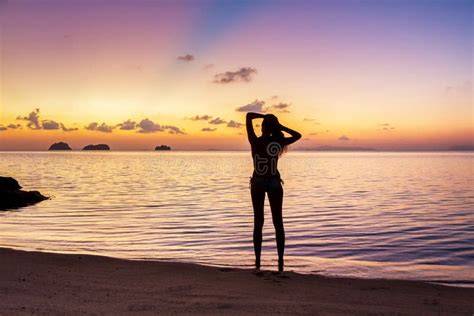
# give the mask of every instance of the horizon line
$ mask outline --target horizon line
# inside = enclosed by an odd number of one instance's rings
[[[81,149],[63,150],[31,150],[27,149],[23,150],[0,150],[0,153],[11,152],[113,152],[183,152],[250,152],[250,149],[177,149],[165,150],[143,149],[122,149],[112,150],[114,149],[106,150],[85,150]],[[461,150],[463,149],[376,149],[372,148],[362,149],[347,149],[343,148],[327,149],[293,149],[288,152],[474,152],[474,148]]]

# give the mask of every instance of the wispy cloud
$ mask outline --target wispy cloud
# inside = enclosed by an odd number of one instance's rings
[[[77,131],[79,129],[77,128],[68,128],[62,123],[60,123],[60,124],[62,131],[67,132]]]
[[[234,128],[240,128],[244,125],[241,123],[237,122],[233,120],[230,120],[227,125],[227,127]]]
[[[236,82],[249,82],[253,79],[253,75],[257,74],[257,69],[250,67],[243,67],[235,71],[227,71],[223,73],[219,73],[214,76],[214,83],[225,84]]]
[[[135,130],[137,128],[137,124],[136,122],[129,119],[121,123],[117,124],[117,128],[118,126],[120,130]]]
[[[266,109],[264,109],[265,103],[265,101],[256,99],[256,100],[246,105],[236,108],[236,111],[241,112],[265,112]]]
[[[205,127],[206,128],[202,128],[201,131],[208,132],[212,132],[216,130],[217,130],[217,128],[213,128]]]
[[[381,130],[386,131],[394,130],[395,128],[395,127],[388,123],[386,123],[378,125],[381,127]]]
[[[37,108],[31,112],[26,116],[19,116],[18,115],[17,120],[23,120],[28,122],[27,125],[28,128],[37,130],[41,129],[39,118],[40,109],[38,108]]]
[[[42,123],[42,128],[45,130],[56,130],[60,129],[60,123],[57,122],[52,120],[43,120]]]
[[[290,105],[291,104],[281,102],[277,104],[271,106],[271,108],[276,110],[280,112],[282,112],[289,113],[288,107],[289,109]]]
[[[164,131],[164,129],[157,123],[155,123],[147,118],[142,120],[138,123],[138,128],[139,128],[138,132],[141,133],[152,133]]]
[[[168,130],[169,133],[172,134],[186,134],[183,130],[178,127],[170,125],[167,125],[163,126],[163,129]]]
[[[58,122],[53,120],[45,119],[47,120],[40,120],[40,109],[38,108],[31,112],[26,116],[17,116],[17,120],[27,121],[27,127],[34,130],[57,130],[61,129],[66,132],[73,131],[77,130],[77,128],[66,128],[63,123]],[[21,128],[21,124],[8,124],[8,128],[14,129]]]
[[[0,126],[0,131],[6,131],[7,129],[8,128],[4,126]]]
[[[313,122],[313,124],[317,125],[321,125],[321,123],[316,121],[316,119],[312,118],[303,118],[303,122]]]
[[[199,116],[201,115],[197,115],[192,117],[191,116],[190,120],[197,121],[202,120],[206,121],[211,119],[213,117],[209,115],[205,115]]]
[[[217,125],[222,124],[224,124],[228,122],[218,117],[214,119],[209,121],[209,124]]]
[[[236,108],[235,110],[239,112],[256,112],[265,113],[274,110],[278,112],[290,113],[288,109],[291,105],[292,104],[280,102],[276,104],[269,106],[265,106],[266,102],[264,100],[260,100],[256,99],[256,100],[250,103],[240,107]]]
[[[179,60],[189,62],[194,60],[195,59],[194,55],[188,54],[184,54],[186,55],[178,56],[177,59]]]
[[[341,141],[350,141],[350,138],[345,135],[343,135],[339,137],[338,140]]]
[[[86,126],[85,127],[86,130],[97,131],[107,133],[111,133],[114,127],[105,123],[100,124],[100,126],[97,122],[93,122]]]
[[[14,124],[12,123],[7,126],[9,129],[17,129],[21,128],[21,124]]]
[[[206,71],[212,69],[214,66],[214,64],[207,64],[203,66],[203,70]]]

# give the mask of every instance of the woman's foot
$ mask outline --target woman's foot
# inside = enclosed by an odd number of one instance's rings
[[[260,262],[260,260],[256,259],[255,264],[255,269],[259,271],[260,269],[260,265],[261,267]]]

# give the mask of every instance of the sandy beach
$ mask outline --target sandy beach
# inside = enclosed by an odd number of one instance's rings
[[[148,314],[262,314],[363,315],[471,315],[474,311],[474,289],[453,287],[419,282],[390,280],[374,280],[326,277],[315,275],[305,275],[289,272],[281,276],[269,271],[263,271],[257,274],[250,270],[212,267],[181,263],[121,260],[108,257],[29,252],[0,248],[0,295],[0,315],[23,314],[123,314],[136,312]]]

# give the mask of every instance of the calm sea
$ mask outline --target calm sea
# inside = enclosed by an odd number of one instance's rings
[[[86,253],[133,259],[170,260],[225,266],[251,267],[254,261],[252,241],[253,217],[248,184],[252,169],[250,153],[244,152],[1,152],[0,157],[0,175],[16,177],[25,189],[38,190],[54,198],[17,211],[0,211],[0,246],[70,253]],[[297,272],[347,276],[413,279],[472,285],[474,281],[474,153],[323,153],[289,152],[280,161],[280,171],[285,182],[284,219],[287,239],[286,254],[286,268]],[[266,201],[262,264],[264,269],[276,269],[276,250],[270,210]]]

